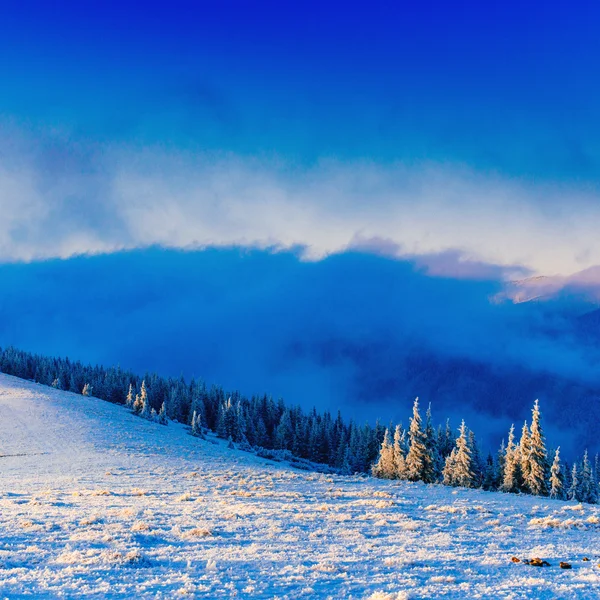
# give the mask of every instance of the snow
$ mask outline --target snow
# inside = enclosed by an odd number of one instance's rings
[[[86,595],[113,598],[356,598],[390,600],[425,598],[600,598],[600,507],[539,498],[357,477],[334,476],[300,471],[228,447],[225,441],[194,439],[184,426],[172,423],[167,427],[137,418],[123,407],[0,375],[0,597],[50,598]],[[511,557],[548,559],[552,567],[538,568],[511,562]],[[558,569],[559,560],[571,562],[573,570]]]

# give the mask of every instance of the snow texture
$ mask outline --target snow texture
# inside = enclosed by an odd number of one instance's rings
[[[352,598],[390,600],[426,598],[598,598],[600,594],[600,507],[548,499],[353,476],[335,476],[301,471],[235,449],[209,435],[206,440],[191,436],[188,428],[171,422],[167,427],[138,418],[123,407],[0,374],[0,596],[8,598],[66,598],[83,596],[115,598]],[[546,559],[553,566],[540,568],[511,562],[511,557]],[[559,560],[572,563],[571,571],[558,568]]]

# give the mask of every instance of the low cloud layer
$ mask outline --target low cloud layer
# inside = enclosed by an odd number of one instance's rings
[[[326,161],[307,167],[266,159],[194,154],[160,148],[117,147],[86,143],[58,133],[24,137],[21,133],[5,128],[0,132],[0,260],[6,262],[104,252],[158,245],[174,248],[241,245],[250,247],[284,249],[299,248],[304,258],[316,259],[354,247],[394,256],[422,257],[421,262],[433,274],[480,278],[496,268],[505,279],[536,273],[567,275],[600,263],[600,236],[596,235],[600,217],[600,198],[596,191],[570,186],[551,186],[502,178],[491,173],[476,173],[463,166],[448,164],[376,164],[364,161],[349,163]]]
[[[437,419],[465,417],[485,440],[498,444],[511,421],[526,418],[533,400],[539,395],[555,442],[567,447],[574,438],[567,430],[581,430],[595,441],[596,392],[600,388],[598,344],[588,345],[576,340],[572,317],[548,306],[489,302],[501,290],[498,281],[428,277],[411,263],[355,252],[336,255],[317,262],[299,260],[295,254],[228,249],[189,252],[154,249],[93,257],[0,266],[0,345],[14,344],[28,350],[107,364],[118,364],[144,374],[148,369],[171,375],[197,375],[249,394],[267,392],[310,407],[337,409],[358,419],[407,419],[415,394],[433,405]],[[584,424],[581,417],[590,405],[594,409]]]

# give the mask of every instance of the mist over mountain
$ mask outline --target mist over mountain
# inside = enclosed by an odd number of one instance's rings
[[[600,305],[600,267],[594,266],[569,275],[539,276],[525,278],[513,281],[506,285],[503,295],[517,302],[527,302],[532,300],[543,301],[556,301],[563,299],[571,306],[578,300],[585,305],[593,304]]]
[[[412,400],[418,395],[425,404],[431,402],[436,422],[450,416],[455,427],[463,416],[482,440],[484,448],[495,448],[511,423],[527,418],[533,399],[540,398],[550,443],[566,448],[587,445],[595,452],[595,431],[600,415],[600,355],[598,337],[600,321],[589,304],[558,302],[516,304],[497,300],[504,287],[500,280],[464,280],[429,276],[414,264],[358,252],[335,255],[318,262],[304,262],[296,254],[230,249],[186,252],[155,249],[65,260],[0,266],[0,345],[112,365],[118,363],[139,372],[154,371],[167,375],[196,375],[248,394],[266,392],[304,406],[341,410],[346,418],[407,421]]]

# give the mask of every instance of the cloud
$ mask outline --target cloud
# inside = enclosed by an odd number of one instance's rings
[[[532,273],[567,275],[600,263],[600,239],[595,232],[600,219],[600,199],[595,191],[575,186],[538,184],[473,171],[462,165],[424,163],[412,164],[377,164],[367,161],[342,162],[324,161],[306,167],[270,159],[229,155],[196,154],[164,149],[92,144],[58,133],[25,136],[16,130],[5,128],[0,136],[0,261],[12,261],[99,253],[158,245],[174,248],[241,245],[251,247],[280,249],[301,248],[304,259],[316,259],[354,247],[368,247],[393,256],[422,257],[422,263],[433,275],[484,276],[495,267],[507,277]]]
[[[417,266],[425,270],[428,275],[449,277],[459,279],[468,279],[502,281],[531,275],[531,271],[519,265],[500,265],[487,263],[473,259],[467,259],[459,252],[455,250],[448,250],[434,254],[424,254],[411,257]]]
[[[567,430],[581,428],[595,440],[595,397],[590,390],[597,390],[600,356],[597,347],[575,341],[568,317],[547,313],[547,306],[490,303],[488,299],[498,293],[501,284],[490,280],[429,277],[409,262],[357,252],[339,254],[316,262],[299,260],[294,253],[226,249],[186,252],[152,249],[91,257],[0,266],[0,345],[14,344],[29,350],[131,368],[140,373],[154,370],[164,374],[198,376],[250,394],[266,392],[310,408],[314,405],[360,419],[406,419],[415,395],[432,404],[437,419],[465,417],[480,436],[498,443],[511,421],[526,418],[533,399],[539,396],[558,443],[567,444]],[[582,425],[581,415],[588,405],[591,417]]]

